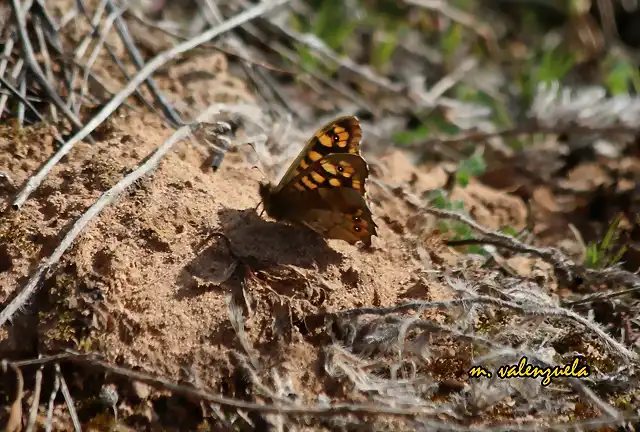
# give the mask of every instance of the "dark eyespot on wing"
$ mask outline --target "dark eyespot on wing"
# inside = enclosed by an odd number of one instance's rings
[[[361,127],[358,119],[354,116],[345,116],[337,119],[325,125],[316,132],[310,139],[302,151],[305,153],[295,166],[291,168],[291,173],[285,176],[289,181],[311,166],[315,162],[333,153],[349,153],[358,154],[362,133]]]
[[[367,168],[365,162],[357,156],[346,156],[332,155],[320,161],[323,176],[330,179],[329,183],[331,186],[338,187],[352,188],[357,190],[364,194],[364,179],[367,175]],[[360,164],[360,168],[356,168],[352,163],[356,163]],[[331,179],[339,180],[331,182]]]
[[[366,243],[370,244],[372,234],[373,235],[377,235],[376,230],[376,225],[372,220],[372,227],[369,226],[368,219],[365,215],[363,209],[359,209],[350,215],[352,223],[352,229],[355,235],[359,238]]]
[[[359,153],[359,148],[362,137],[362,130],[358,119],[354,116],[347,116],[339,118],[328,124],[317,132],[314,137],[318,140],[315,144],[319,147],[323,147],[330,153]]]

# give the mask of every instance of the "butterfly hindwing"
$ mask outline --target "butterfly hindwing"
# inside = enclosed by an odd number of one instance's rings
[[[375,222],[373,221],[371,212],[367,205],[366,198],[354,189],[344,188],[325,188],[317,190],[324,202],[329,204],[328,208],[312,208],[300,213],[300,221],[327,238],[342,239],[352,244],[362,240],[367,246],[371,246],[371,236],[377,235]]]
[[[280,192],[284,194],[291,193],[292,201],[299,202],[298,209],[294,217],[297,221],[306,225],[328,238],[339,238],[353,244],[360,240],[370,246],[371,235],[376,235],[376,225],[372,219],[371,213],[366,202],[365,184],[368,177],[368,168],[366,163],[359,154],[330,154],[301,172],[291,180],[288,187]]]

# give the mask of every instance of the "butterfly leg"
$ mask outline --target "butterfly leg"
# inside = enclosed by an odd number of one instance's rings
[[[262,199],[256,206],[254,209],[254,213],[255,211],[257,214],[257,210],[263,202]],[[262,216],[265,210],[263,205],[263,208],[259,216],[259,217],[263,217]]]

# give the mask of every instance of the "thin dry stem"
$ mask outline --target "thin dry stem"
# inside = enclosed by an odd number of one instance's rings
[[[55,399],[57,395],[60,388],[60,379],[58,374],[54,374],[54,386],[50,395],[48,406],[46,422],[46,432],[51,432],[53,425],[53,413],[55,405]]]
[[[569,310],[558,307],[546,307],[539,304],[519,304],[489,296],[477,295],[457,299],[440,301],[414,301],[392,307],[378,308],[373,307],[352,309],[335,313],[339,317],[349,317],[368,314],[375,315],[385,315],[398,312],[417,311],[425,309],[446,309],[455,306],[467,305],[476,303],[493,305],[509,309],[526,315],[562,318],[567,318],[582,325],[598,336],[613,353],[627,362],[638,358],[637,354],[631,351],[602,330],[596,323],[585,318],[580,315]]]
[[[161,159],[170,151],[175,144],[188,136],[191,132],[191,127],[187,125],[179,129],[150,155],[145,158],[145,162],[107,191],[103,193],[97,201],[91,206],[86,211],[74,224],[51,255],[40,264],[25,286],[11,302],[0,313],[0,326],[4,325],[19,309],[23,307],[36,290],[41,280],[57,263],[79,234],[105,207],[109,205],[128,187],[140,178],[156,168]],[[199,116],[197,121],[203,121],[228,106],[215,104],[209,107]],[[91,126],[91,121],[87,126],[87,128]]]
[[[79,114],[82,104],[82,100],[87,89],[89,75],[94,63],[97,59],[100,52],[105,42],[111,28],[115,20],[119,18],[122,13],[126,10],[126,6],[124,8],[116,10],[110,13],[103,24],[103,28],[100,33],[100,37],[98,41],[95,45],[84,67],[79,97],[77,102],[75,105],[75,112]]]
[[[18,210],[31,194],[41,183],[51,170],[73,147],[77,143],[87,136],[116,110],[149,76],[168,61],[189,50],[257,17],[285,4],[291,0],[275,0],[270,2],[263,2],[248,10],[237,15],[218,26],[206,31],[192,39],[176,46],[157,55],[150,61],[128,82],[126,86],[105,105],[93,118],[56,152],[38,172],[28,180],[25,186],[13,202],[13,207]],[[0,318],[0,326],[3,322]]]
[[[64,102],[48,81],[41,69],[35,57],[33,49],[26,28],[25,16],[21,11],[21,7],[18,0],[11,0],[13,15],[17,27],[18,33],[21,43],[23,58],[37,81],[43,88],[56,105],[72,123],[76,129],[82,129],[82,124],[76,116]],[[82,138],[88,137],[90,142],[94,142],[87,134]]]
[[[49,81],[54,82],[54,77],[51,64],[51,57],[50,57],[40,19],[36,17],[34,26],[40,49],[44,62],[46,76]],[[57,123],[58,121],[57,109],[54,103],[50,103],[50,110],[51,116],[53,123]]]
[[[35,382],[35,386],[33,398],[29,413],[28,421],[25,432],[33,432],[37,418],[40,401],[41,390],[42,386],[42,379],[43,375],[42,368],[41,366],[36,373]]]
[[[60,388],[62,392],[64,398],[73,424],[76,432],[81,432],[81,428],[80,421],[77,414],[74,403],[59,365],[57,362],[54,366],[56,375],[59,380],[60,384]]]
[[[24,382],[22,373],[20,368],[9,362],[2,360],[2,371],[6,372],[10,367],[16,376],[16,391],[13,402],[9,410],[9,418],[4,428],[4,432],[19,432],[22,427],[22,402],[24,387]]]
[[[163,95],[150,75],[145,82],[155,100],[162,106],[165,115],[173,128],[184,123],[177,112],[173,108]],[[116,26],[123,42],[134,62],[137,69],[142,70],[144,63],[142,56],[137,48],[125,22],[119,13],[115,21]],[[108,8],[114,13],[117,8],[111,0],[108,0]]]

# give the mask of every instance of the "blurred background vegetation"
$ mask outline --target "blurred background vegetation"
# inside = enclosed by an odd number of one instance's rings
[[[459,165],[455,176],[458,185],[465,188],[470,178],[485,174],[488,164],[477,150],[478,140],[455,142],[455,152],[426,148],[434,143],[434,137],[445,138],[467,131],[485,134],[511,130],[514,134],[504,134],[505,151],[521,152],[529,147],[534,148],[552,131],[557,142],[573,142],[572,126],[589,128],[596,132],[600,126],[628,128],[615,119],[617,111],[632,110],[624,101],[634,100],[639,88],[640,6],[636,0],[521,0],[420,0],[392,1],[358,0],[310,0],[296,5],[288,24],[298,35],[315,35],[315,43],[306,36],[295,44],[303,74],[320,74],[350,83],[349,87],[380,111],[372,115],[376,120],[394,113],[405,118],[390,136],[394,144],[409,150],[420,149],[421,161],[454,158]],[[581,230],[588,243],[586,265],[595,267],[614,264],[624,257],[629,261],[628,245],[640,236],[634,216],[638,205],[619,205],[615,191],[594,191],[585,220],[572,220]],[[577,89],[574,96],[583,103],[575,108],[583,111],[606,100],[612,102],[609,119],[605,122],[579,121],[582,115],[576,111],[574,119],[540,122],[544,108],[532,114],[540,89],[550,89],[557,102],[569,96],[560,89]],[[558,153],[549,157],[566,158],[564,165],[553,174],[565,174],[586,158],[583,144],[578,152],[570,143],[569,156]],[[323,49],[349,59],[360,69],[351,79],[341,76],[340,61],[327,61]],[[462,203],[447,200],[445,191],[433,191],[431,203],[441,208],[462,210]],[[455,239],[471,238],[471,233],[462,225],[440,227],[455,232]],[[384,84],[372,85],[375,79],[361,79],[368,71],[384,80]],[[585,89],[597,90],[600,99],[588,96]],[[629,270],[637,268],[637,259],[632,259]],[[511,227],[503,227],[508,232],[516,232]]]

